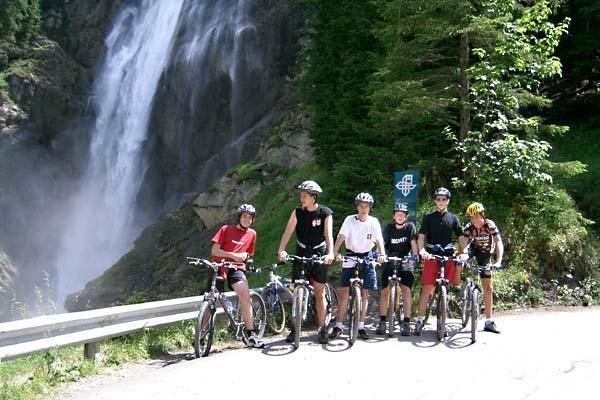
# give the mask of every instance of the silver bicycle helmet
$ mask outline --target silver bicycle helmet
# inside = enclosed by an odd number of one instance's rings
[[[355,204],[357,204],[361,202],[368,203],[372,205],[374,204],[374,199],[371,194],[364,192],[360,192],[355,198]]]
[[[243,204],[239,206],[236,213],[239,217],[242,213],[247,213],[253,216],[253,218],[256,214],[256,210],[254,206],[250,204]]]
[[[444,196],[448,198],[448,199],[451,198],[451,192],[447,189],[444,187],[440,187],[435,190],[434,195],[435,197],[440,196]]]
[[[320,194],[323,192],[322,188],[314,181],[308,180],[303,182],[297,187],[299,190],[314,194]]]
[[[401,211],[406,213],[407,215],[410,212],[407,204],[405,203],[395,203],[394,206],[393,210],[394,212]]]

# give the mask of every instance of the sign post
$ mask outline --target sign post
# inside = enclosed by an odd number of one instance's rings
[[[419,183],[419,175],[418,171],[396,171],[394,174],[394,201],[407,204],[410,211],[409,220],[416,224],[416,217],[418,201]]]

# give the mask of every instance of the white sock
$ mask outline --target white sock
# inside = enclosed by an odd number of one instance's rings
[[[335,327],[342,329],[344,328],[344,326],[342,322],[336,322]]]
[[[364,325],[365,326],[364,322],[359,322],[358,327],[359,330],[363,330],[365,329]]]

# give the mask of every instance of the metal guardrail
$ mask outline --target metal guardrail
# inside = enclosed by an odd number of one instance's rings
[[[46,350],[84,343],[84,356],[89,359],[93,359],[95,355],[100,349],[100,344],[103,340],[128,334],[148,328],[180,322],[196,318],[204,296],[190,297],[120,306],[77,312],[43,316],[4,323],[0,323],[0,362],[18,358]],[[236,297],[235,292],[226,292],[226,296],[231,299]],[[218,309],[217,313],[222,313],[223,309]]]

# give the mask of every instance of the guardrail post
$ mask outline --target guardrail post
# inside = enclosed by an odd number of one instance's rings
[[[95,358],[96,354],[100,352],[101,344],[101,342],[92,342],[90,343],[85,343],[84,348],[84,358],[87,360],[95,360]]]

